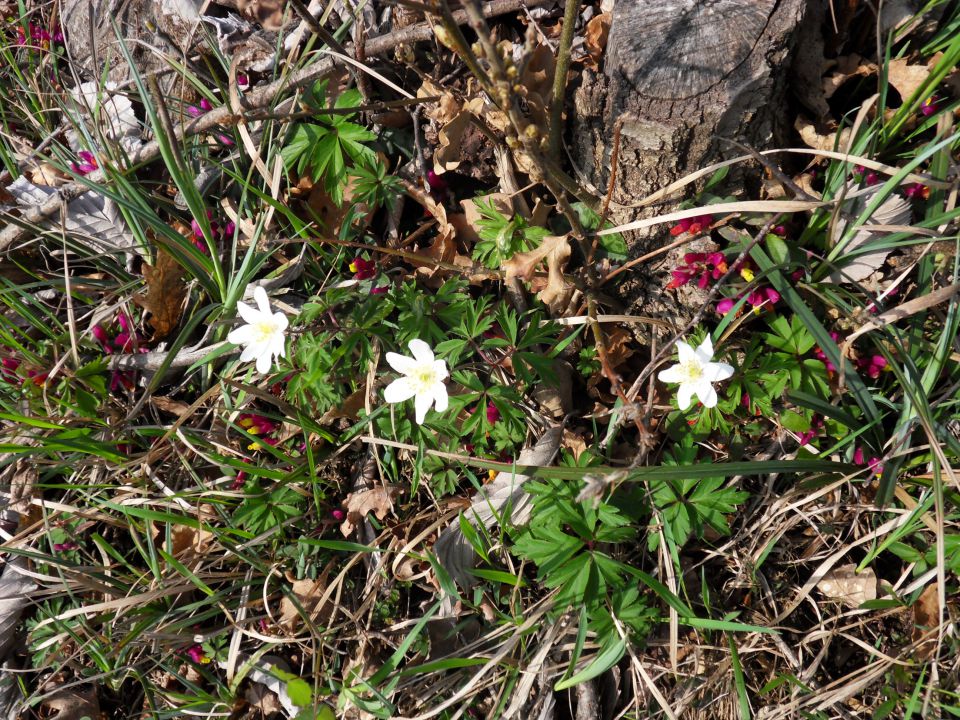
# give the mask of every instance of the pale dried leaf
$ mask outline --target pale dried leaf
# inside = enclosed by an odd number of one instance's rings
[[[48,697],[42,702],[41,707],[48,712],[43,715],[51,720],[79,720],[86,718],[97,720],[100,716],[100,708],[96,687],[89,687],[81,690],[73,688],[61,690]]]
[[[149,402],[160,411],[167,412],[182,418],[190,409],[190,405],[184,402],[172,399],[166,396],[151,396]]]
[[[281,0],[237,0],[237,8],[245,19],[260,25],[267,31],[275,31],[283,27],[283,16],[285,3]]]
[[[546,287],[538,294],[539,299],[549,308],[553,316],[562,315],[567,308],[575,289],[575,285],[564,277],[563,270],[571,253],[569,243],[564,236],[562,243],[554,243],[546,257],[548,269],[548,279]]]
[[[606,12],[595,16],[588,21],[584,33],[584,46],[594,67],[597,67],[601,59],[606,46],[612,19],[612,13]]]
[[[26,560],[20,555],[9,556],[0,575],[0,663],[4,659],[16,637],[15,629],[20,621],[21,615],[31,601],[29,596],[37,587],[33,581],[18,571],[26,566]]]
[[[171,535],[171,543],[172,555],[180,560],[199,556],[208,552],[215,535],[211,532],[182,525],[174,526]]]
[[[827,278],[832,283],[859,282],[878,270],[883,264],[892,249],[879,249],[875,251],[857,255],[848,262],[843,262],[845,256],[883,237],[884,233],[871,231],[870,226],[877,225],[905,225],[910,221],[911,207],[909,202],[898,195],[890,195],[856,231],[852,238],[843,248],[841,256],[837,258],[838,268]],[[876,194],[880,192],[880,186],[876,186],[867,192],[844,203],[845,214],[852,217],[859,217]],[[841,218],[835,225],[831,239],[832,245],[838,243],[845,233],[847,222]],[[856,185],[849,183],[847,188],[848,194],[857,190]]]
[[[838,139],[837,132],[820,132],[813,123],[800,114],[794,122],[794,126],[804,143],[810,147],[819,150],[833,150],[839,147],[845,147],[850,137],[850,128],[843,128]]]
[[[555,251],[558,257],[563,255],[564,249],[569,257],[569,245],[566,236],[549,236],[544,238],[539,247],[527,252],[517,253],[504,263],[505,276],[507,280],[515,277],[527,281],[533,277],[536,267]]]
[[[95,252],[109,254],[128,253],[134,250],[136,244],[134,236],[129,231],[117,205],[110,199],[93,192],[88,193],[68,203],[65,221],[65,229],[69,235]],[[8,186],[7,190],[13,197],[17,205],[24,207],[42,206],[57,191],[52,187],[33,184],[22,176]],[[60,224],[55,221],[54,228]]]
[[[371,512],[380,520],[384,519],[393,507],[393,501],[400,493],[400,486],[386,486],[350,493],[346,498],[343,505],[346,510],[346,516],[340,528],[345,537],[350,535],[358,524],[362,523],[367,514]]]
[[[462,141],[463,135],[471,121],[472,115],[466,111],[461,111],[439,131],[438,136],[439,148],[434,152],[433,161],[434,172],[438,175],[457,168],[461,162]]]
[[[70,90],[71,101],[68,110],[74,123],[86,126],[91,136],[95,137],[101,133],[106,137],[120,144],[127,153],[135,152],[142,144],[140,139],[141,127],[129,98],[118,91],[116,83],[108,82],[101,88],[99,83],[90,81]],[[96,150],[89,146],[85,136],[69,128],[66,134],[68,143],[74,152],[82,150]],[[93,130],[94,127],[99,128],[100,133]]]
[[[328,602],[320,607],[320,602],[328,584],[329,572],[327,568],[316,580],[307,579],[297,580],[292,583],[292,592],[303,609],[310,618],[324,624],[332,617],[333,604]],[[301,614],[294,603],[285,595],[282,599],[280,605],[280,618],[279,623],[283,628],[292,633],[296,631],[302,622]]]
[[[888,68],[888,81],[899,93],[904,102],[915,93],[926,80],[930,73],[930,69],[925,65],[918,65],[910,64],[906,58],[891,59]]]
[[[851,608],[857,608],[865,602],[876,599],[877,595],[877,578],[872,568],[868,567],[857,573],[855,564],[851,563],[834,568],[825,575],[815,587],[827,598],[838,601]]]

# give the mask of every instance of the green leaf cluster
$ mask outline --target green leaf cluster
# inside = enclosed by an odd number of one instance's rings
[[[376,153],[365,144],[377,139],[377,134],[350,120],[356,113],[336,113],[326,112],[321,99],[326,89],[324,82],[306,101],[308,105],[314,105],[318,112],[311,123],[298,123],[293,126],[280,153],[287,170],[295,169],[298,174],[309,172],[314,181],[324,180],[326,190],[337,205],[342,204],[344,190],[348,169],[353,166],[366,169],[368,174],[360,178],[369,184],[384,184],[376,170],[378,163]],[[362,98],[358,90],[352,89],[339,94],[333,104],[335,110],[344,110],[358,106]]]

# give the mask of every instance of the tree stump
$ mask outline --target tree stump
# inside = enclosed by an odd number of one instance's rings
[[[798,30],[808,10],[808,0],[619,0],[615,6],[602,74],[586,70],[575,96],[573,126],[573,154],[596,187],[604,193],[609,183],[615,128],[619,128],[619,154],[612,220],[627,221],[634,213],[628,207],[664,186],[726,155],[743,153],[718,138],[729,138],[760,149],[782,141],[788,127],[786,95],[789,66]]]

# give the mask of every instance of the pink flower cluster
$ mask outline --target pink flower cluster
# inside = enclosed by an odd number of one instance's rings
[[[816,346],[813,351],[815,357],[823,362],[828,376],[833,375],[836,371],[836,367],[828,358],[824,351],[818,346]],[[830,337],[833,339],[835,343],[839,342],[839,334],[835,332],[830,332]]]
[[[101,325],[95,326],[91,332],[101,345],[106,354],[140,352],[147,352],[141,345],[146,342],[146,338],[136,331],[131,320],[127,314],[121,311],[117,315],[116,324],[105,328]]]
[[[685,264],[671,271],[672,279],[667,285],[667,289],[674,289],[684,286],[696,278],[699,289],[706,289],[709,285],[711,280],[718,280],[727,272],[728,268],[723,252],[713,252],[711,253],[686,253],[683,259]]]
[[[247,449],[253,451],[259,449],[263,444],[274,446],[280,441],[277,438],[269,436],[278,429],[279,425],[273,421],[261,415],[249,413],[240,415],[237,421],[237,425],[244,429],[249,434],[257,436],[258,440],[248,445]]]
[[[148,349],[143,345],[148,340],[134,328],[133,323],[127,314],[121,311],[117,315],[116,323],[108,326],[97,325],[92,328],[91,333],[101,346],[106,355],[117,353],[145,353]],[[113,370],[109,387],[111,392],[117,392],[123,389],[129,392],[135,388],[135,374],[131,371]]]
[[[713,221],[713,216],[709,214],[702,215],[680,220],[679,223],[670,229],[671,236],[677,236],[684,233],[688,233],[696,235],[709,229]]]
[[[228,221],[222,226],[214,219],[212,211],[208,209],[206,212],[207,218],[210,224],[211,234],[215,240],[221,240],[230,238],[235,234],[236,226],[233,221]],[[191,228],[193,235],[193,243],[196,248],[205,254],[209,254],[209,250],[205,241],[200,223],[195,219],[191,219]]]
[[[854,169],[854,180],[857,182],[863,182],[865,185],[870,186],[877,184],[881,181],[880,175],[876,172],[872,170],[868,170],[864,165],[857,165]]]
[[[871,379],[875,379],[879,378],[881,372],[887,368],[888,364],[885,358],[880,355],[874,355],[869,357],[859,358],[855,363],[858,370],[865,372]]]
[[[0,359],[0,376],[5,382],[15,385],[22,385],[30,380],[35,386],[42,386],[48,378],[49,373],[40,371],[33,369],[27,369],[25,378],[21,375],[22,365],[21,360],[11,356]]]
[[[46,50],[50,49],[53,43],[63,43],[64,39],[63,33],[57,26],[53,26],[52,32],[42,27],[29,22],[27,27],[19,26],[16,29],[17,37],[15,43],[19,46],[24,46],[31,45]]]
[[[753,307],[757,313],[761,307],[765,305],[771,306],[777,303],[780,299],[779,293],[771,287],[764,287],[753,291],[747,295],[747,303]],[[735,298],[725,298],[718,303],[715,310],[721,315],[725,315],[731,311],[736,304],[744,296],[740,295]]]

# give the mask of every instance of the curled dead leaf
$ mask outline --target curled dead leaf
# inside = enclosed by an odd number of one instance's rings
[[[339,528],[345,537],[350,535],[356,527],[363,521],[367,514],[372,512],[379,520],[383,520],[393,508],[393,501],[400,493],[400,486],[383,486],[351,493],[347,497],[343,504],[347,515]]]
[[[588,21],[585,30],[584,45],[593,67],[598,66],[606,47],[612,20],[612,13],[605,12],[595,16]]]
[[[154,328],[153,340],[157,341],[167,336],[178,324],[180,320],[187,291],[187,287],[183,280],[183,268],[171,254],[162,248],[157,251],[157,257],[154,265],[143,264],[143,272],[147,287],[146,293],[142,293],[134,297],[134,302],[151,314],[146,321]]]

